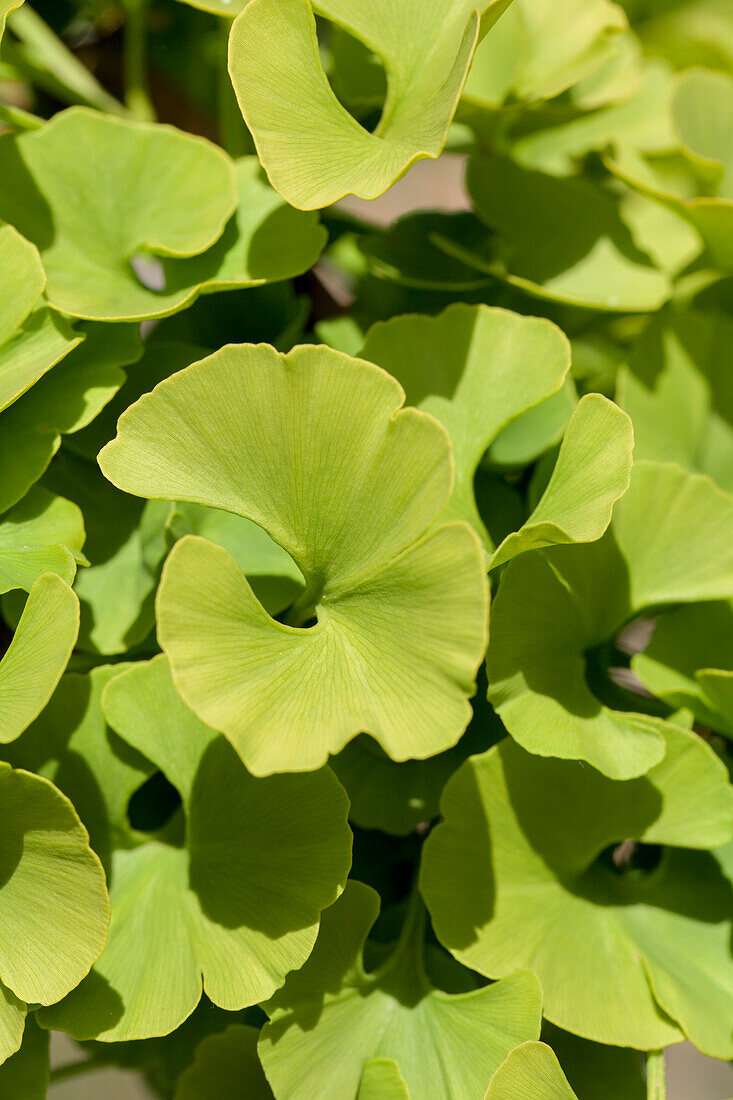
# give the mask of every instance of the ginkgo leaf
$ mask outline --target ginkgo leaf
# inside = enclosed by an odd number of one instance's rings
[[[512,1051],[493,1076],[484,1100],[579,1100],[570,1086],[552,1049],[544,1043],[526,1042]]]
[[[731,691],[733,660],[733,602],[720,601],[715,603],[703,603],[675,608],[657,617],[651,641],[644,651],[632,658],[632,668],[647,689],[673,707],[689,708],[701,724],[733,738],[733,698]]]
[[[15,767],[35,772],[52,781],[73,803],[89,835],[91,844],[109,875],[113,850],[118,847],[128,847],[135,842],[134,831],[128,819],[128,805],[132,796],[154,770],[153,765],[121,739],[107,724],[101,708],[102,693],[108,682],[131,666],[122,662],[115,665],[103,665],[92,669],[88,674],[65,673],[49,703],[22,736],[4,750],[4,757]]]
[[[470,758],[448,783],[441,804],[443,820],[426,841],[420,882],[439,940],[463,963],[495,979],[530,964],[543,985],[543,1014],[560,1027],[599,1042],[651,1050],[681,1040],[681,1030],[705,1052],[730,1057],[733,960],[729,951],[733,892],[729,879],[732,844],[713,853],[683,849],[711,849],[730,840],[733,794],[724,765],[696,735],[669,725],[664,727],[665,757],[647,776],[620,784],[577,762],[542,759],[527,753],[508,738],[482,756]]]
[[[729,598],[733,591],[733,500],[706,477],[690,474],[673,465],[642,462],[633,467],[629,491],[615,506],[612,526],[600,541],[583,545],[561,546],[522,555],[507,566],[493,605],[491,639],[488,656],[489,697],[512,736],[530,752],[587,761],[614,779],[627,779],[644,773],[661,758],[663,747],[658,719],[646,714],[609,709],[596,697],[586,678],[588,654],[613,638],[623,625],[646,609],[704,600]]]
[[[582,179],[563,179],[522,168],[504,155],[476,155],[469,161],[467,183],[478,216],[496,232],[500,241],[499,258],[488,266],[468,249],[455,249],[455,254],[532,295],[573,305],[611,311],[644,312],[657,310],[670,296],[671,286],[668,276],[654,266],[649,257],[637,246],[619,214],[617,198],[600,187]],[[533,211],[532,219],[525,216],[528,209]]]
[[[316,1094],[324,1100],[357,1100],[364,1068],[376,1058],[396,1061],[412,1100],[433,1100],[438,1082],[446,1100],[472,1100],[481,1094],[492,1073],[516,1044],[538,1036],[541,996],[537,981],[530,972],[522,970],[496,985],[453,996],[431,986],[422,964],[424,907],[416,892],[398,941],[377,970],[366,973],[363,962],[363,945],[379,911],[379,897],[371,888],[352,880],[337,903],[324,913],[315,949],[301,970],[289,976],[283,988],[264,1006],[270,1017],[259,1042],[259,1055],[277,1100],[304,1100]]]
[[[371,733],[394,759],[423,758],[454,745],[468,723],[476,672],[485,647],[488,595],[479,542],[466,524],[453,523],[431,528],[452,491],[452,459],[445,431],[430,415],[401,407],[405,395],[395,381],[378,368],[322,347],[299,347],[285,357],[265,346],[228,347],[160,384],[120,418],[117,438],[101,451],[100,464],[105,475],[127,493],[215,506],[253,520],[290,554],[305,579],[306,589],[281,624],[267,616],[232,557],[223,549],[195,535],[179,540],[166,561],[157,601],[158,634],[182,696],[203,721],[225,733],[254,774],[317,768],[361,731]],[[199,410],[195,425],[187,413],[192,404]]]
[[[0,416],[0,465],[3,475],[0,485],[0,514],[19,501],[43,474],[60,446],[61,436],[79,431],[89,423],[121,387],[125,380],[123,367],[137,360],[142,354],[139,326],[98,324],[85,327],[87,339]]]
[[[416,160],[441,154],[478,40],[509,6],[510,0],[436,0],[428,10],[420,0],[403,0],[397,9],[387,0],[255,0],[251,0],[234,22],[230,38],[229,69],[242,113],[255,141],[259,157],[274,187],[294,206],[309,210],[327,206],[350,193],[373,199],[387,190]],[[342,27],[380,57],[388,75],[388,90],[382,118],[374,133],[369,133],[343,107],[331,89],[319,56],[315,12]]]
[[[192,1013],[205,989],[211,1001],[231,1011],[269,997],[292,969],[303,964],[315,942],[320,912],[339,895],[351,860],[346,797],[331,772],[254,780],[224,738],[202,724],[178,697],[164,656],[149,663],[136,665],[107,684],[103,704],[108,721],[130,745],[158,766],[181,795],[186,822],[185,837],[171,825],[113,853],[110,892],[112,919],[107,947],[89,977],[59,1005],[41,1014],[42,1026],[64,1029],[77,1038],[96,1038],[108,1042],[168,1034]]]
[[[490,468],[507,467],[516,469],[531,464],[561,441],[569,420],[578,402],[577,390],[572,377],[568,375],[562,388],[533,408],[522,414],[502,431],[490,446],[486,459]]]
[[[5,995],[0,1005],[0,1062],[20,1047],[27,1003],[50,1005],[62,998],[82,980],[103,950],[109,921],[109,905],[101,863],[89,847],[88,836],[69,800],[45,779],[0,763],[0,791],[2,844],[4,871],[0,894],[0,917],[4,931],[0,948],[0,979]]]
[[[14,11],[18,9],[23,4],[24,0],[0,0],[0,40],[1,40],[5,29],[7,17]]]
[[[19,588],[29,592],[33,583],[44,573],[55,573],[70,585],[74,579],[77,561],[85,561],[82,551],[85,538],[84,521],[81,511],[72,502],[36,487],[18,504],[3,516],[0,522],[0,594]]]
[[[46,297],[54,307],[74,316],[107,320],[132,320],[169,314],[189,302],[198,290],[190,287],[169,292],[149,290],[135,273],[132,262],[144,252],[186,257],[204,251],[217,241],[237,204],[235,169],[225,154],[207,141],[175,130],[100,114],[86,108],[72,108],[58,114],[38,131],[0,137],[0,215],[38,246],[48,278]],[[115,160],[115,173],[108,175],[109,157]]]
[[[619,372],[617,383],[617,401],[630,415],[634,425],[636,458],[676,462],[689,469],[707,473],[729,492],[733,491],[733,392],[726,350],[733,338],[733,322],[722,313],[687,311],[680,313],[670,311],[652,319],[633,348],[626,364]]]
[[[667,202],[688,219],[701,235],[714,262],[729,272],[733,267],[733,163],[730,152],[733,129],[733,77],[727,73],[692,69],[678,76],[672,103],[672,116],[679,138],[677,157],[655,157],[624,146],[616,150],[608,162],[610,168],[630,185]]]
[[[83,511],[87,536],[85,550],[90,565],[79,573],[74,587],[82,606],[79,647],[85,651],[107,655],[121,654],[144,641],[154,629],[154,599],[162,562],[168,550],[166,527],[173,507],[169,504],[157,501],[145,502],[119,492],[101,474],[96,464],[68,452],[62,447],[44,478],[44,485],[74,501]]]
[[[490,559],[489,568],[493,569],[525,551],[558,544],[593,542],[603,535],[611,521],[613,506],[628,488],[632,466],[633,434],[629,418],[614,404],[598,394],[588,394],[581,399],[568,424],[558,458],[548,485],[538,504],[520,530],[507,536]]]
[[[490,275],[478,271],[475,266],[447,254],[440,244],[443,237],[468,247],[488,264],[495,258],[494,234],[468,212],[417,211],[404,216],[379,234],[374,232],[359,242],[359,247],[369,261],[371,270],[380,278],[393,280],[410,287],[450,291],[457,293],[484,287],[492,281]]]
[[[223,1032],[206,1037],[197,1047],[193,1063],[181,1074],[175,1089],[174,1100],[232,1100],[239,1095],[249,1100],[272,1100],[273,1095],[260,1064],[257,1053],[258,1029],[244,1025],[232,1025]]]
[[[34,582],[13,638],[0,663],[0,744],[14,741],[38,715],[49,700],[66,667],[77,637],[79,626],[79,603],[75,594],[61,578],[53,574],[44,574]]]
[[[436,417],[446,428],[453,444],[456,472],[453,494],[445,513],[447,518],[463,518],[472,524],[487,546],[491,544],[477,508],[474,495],[474,479],[479,462],[495,438],[512,421],[559,390],[570,367],[570,349],[564,334],[552,323],[542,319],[525,317],[502,309],[456,303],[435,318],[418,315],[399,316],[371,327],[360,355],[392,373],[405,389],[408,402]]]
[[[512,157],[524,166],[557,175],[575,175],[584,156],[592,152],[609,148],[615,152],[619,147],[654,153],[665,153],[674,149],[679,141],[672,123],[670,105],[673,87],[673,74],[667,65],[655,59],[645,60],[639,85],[631,95],[578,116],[577,109],[568,108],[567,117],[558,119],[556,113],[550,116],[549,125],[539,126],[527,134],[519,134],[512,146]]]
[[[472,108],[498,108],[508,99],[532,102],[556,96],[604,64],[615,52],[614,37],[628,25],[621,5],[605,0],[571,0],[560,9],[552,0],[514,0],[492,34],[483,40],[477,49],[463,93],[463,103]]]
[[[362,1075],[357,1100],[410,1100],[408,1090],[397,1064],[393,1059],[372,1059],[366,1063]]]
[[[0,228],[0,365],[0,413],[12,404],[82,340],[83,336],[73,332],[67,321],[47,308],[42,297],[46,279],[37,249],[11,226],[5,225]]]

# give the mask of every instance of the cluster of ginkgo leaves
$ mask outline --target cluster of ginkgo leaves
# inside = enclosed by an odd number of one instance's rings
[[[665,1048],[688,1039],[707,1056],[733,1061],[733,28],[733,0],[38,0],[0,0],[0,1097],[41,1100],[55,1079],[113,1064],[141,1071],[156,1096],[188,1100],[665,1100]],[[413,208],[391,222],[374,201],[421,159],[465,161],[465,201],[430,207],[430,171],[401,187]],[[49,1069],[49,1031],[75,1039],[79,1060]]]

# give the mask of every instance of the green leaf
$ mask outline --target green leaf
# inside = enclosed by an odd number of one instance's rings
[[[542,1042],[526,1042],[512,1051],[493,1076],[484,1100],[577,1100],[576,1094],[571,1088],[552,1049]]]
[[[161,502],[144,502],[117,491],[101,474],[97,465],[61,449],[44,478],[44,484],[75,502],[83,512],[87,533],[85,549],[90,565],[78,574],[75,587],[81,606],[80,649],[106,655],[121,654],[145,641],[155,627],[154,600],[162,562],[167,551],[166,527],[172,506]]]
[[[578,402],[578,394],[572,378],[568,374],[562,388],[533,408],[522,414],[503,429],[491,445],[485,460],[490,468],[501,467],[521,467],[529,465],[561,441],[569,420]]]
[[[570,419],[550,481],[537,506],[521,529],[505,538],[490,560],[489,567],[493,569],[525,551],[558,544],[593,542],[602,536],[610,524],[613,507],[629,486],[634,442],[630,419],[610,401],[598,394],[589,394],[582,398]]]
[[[139,358],[143,354],[138,325],[86,325],[86,340],[0,416],[0,466],[4,473],[0,487],[0,513],[17,503],[43,474],[60,445],[62,434],[78,432],[90,422],[126,381],[123,367]]]
[[[427,10],[420,0],[403,0],[397,11],[390,0],[274,0],[252,0],[235,20],[230,37],[229,69],[242,113],[255,141],[259,157],[274,187],[294,206],[309,210],[327,206],[350,193],[371,200],[386,191],[416,160],[441,154],[481,30],[485,32],[507,8],[510,0],[477,1],[471,0],[436,0]],[[372,135],[343,108],[329,85],[319,54],[314,9],[362,42],[383,61],[388,77],[387,98],[379,125]]]
[[[704,239],[713,262],[729,272],[733,267],[733,161],[730,151],[733,132],[733,76],[725,73],[692,69],[680,75],[677,81],[672,104],[672,116],[680,141],[676,158],[644,157],[634,150],[624,147],[617,150],[608,166],[630,185],[667,202],[690,221]]]
[[[429,415],[401,407],[404,395],[397,383],[378,368],[322,347],[301,347],[283,357],[267,346],[227,348],[165,381],[121,416],[117,437],[99,455],[103,473],[126,492],[222,508],[254,521],[291,555],[306,581],[306,590],[288,614],[288,625],[272,620],[257,601],[243,575],[228,552],[194,535],[178,541],[165,564],[157,605],[159,641],[170,658],[177,687],[202,720],[225,733],[254,774],[317,768],[361,731],[371,733],[393,759],[424,758],[454,745],[468,723],[476,671],[484,652],[488,595],[479,542],[467,526],[456,522],[428,530],[443,509],[451,490],[452,464],[446,433]],[[303,706],[302,683],[308,683],[308,707]],[[193,406],[198,410],[195,425],[187,412]],[[318,621],[312,629],[302,628],[314,615]]]
[[[357,1100],[411,1100],[397,1063],[393,1059],[373,1059],[366,1063],[362,1076]]]
[[[177,1084],[173,1100],[230,1100],[237,1096],[246,1096],[247,1100],[272,1100],[273,1095],[260,1064],[257,1054],[258,1029],[249,1026],[233,1025],[221,1033],[208,1036],[198,1045],[193,1063],[184,1071]]]
[[[0,743],[6,744],[16,739],[38,715],[49,700],[67,664],[77,638],[79,626],[79,605],[77,597],[61,578],[53,574],[44,574],[34,582],[14,636],[0,663]]]
[[[378,912],[379,900],[373,889],[351,880],[339,901],[323,914],[318,941],[310,958],[265,1007],[272,1018],[263,1030],[259,1046],[260,1059],[278,1100],[304,1100],[316,1094],[324,1100],[356,1100],[366,1065],[376,1058],[396,1061],[413,1100],[431,1100],[439,1081],[446,1100],[476,1100],[493,1072],[516,1044],[538,1035],[541,993],[533,975],[525,970],[499,984],[460,995],[447,994],[431,986],[422,965],[424,908],[416,892],[398,943],[377,971],[364,971],[363,945]]]
[[[22,4],[24,0],[0,0],[0,41],[4,33],[7,18],[11,13],[19,8]]]
[[[175,827],[152,834],[141,844],[113,855],[110,893],[112,920],[107,948],[88,979],[61,1004],[42,1014],[42,1025],[67,1031],[76,1038],[97,1038],[107,1042],[168,1034],[192,1013],[204,989],[214,1003],[231,1011],[271,996],[290,970],[303,964],[315,943],[320,911],[338,897],[350,864],[350,841],[344,793],[330,772],[256,780],[245,770],[226,741],[195,718],[176,693],[164,656],[121,673],[106,688],[103,705],[108,721],[130,744],[160,768],[181,794],[186,820],[186,838],[178,841]]]
[[[74,316],[103,320],[136,320],[170,314],[195,298],[197,286],[158,292],[149,289],[136,275],[131,262],[145,252],[188,257],[209,248],[219,237],[236,206],[236,183],[233,165],[221,151],[204,140],[172,129],[105,116],[85,108],[72,108],[58,114],[40,130],[20,135],[4,135],[0,140],[0,217],[12,224],[39,248],[48,279],[46,294],[51,305]],[[115,162],[115,173],[109,175],[110,158]]]
[[[8,408],[81,341],[83,336],[75,334],[65,320],[45,307],[42,297],[46,279],[37,249],[10,225],[0,227],[0,297],[3,304],[0,316],[0,412]]]
[[[77,561],[85,561],[82,551],[85,538],[84,522],[81,511],[70,501],[39,488],[33,488],[23,500],[3,516],[0,522],[0,594],[19,588],[29,592],[33,583],[44,573],[56,573],[70,585],[74,579]]]
[[[599,542],[584,545],[562,546],[521,556],[507,567],[494,603],[488,659],[489,697],[512,736],[530,752],[587,761],[614,779],[627,779],[642,774],[660,759],[663,750],[658,719],[630,711],[611,710],[599,700],[586,679],[587,653],[612,640],[624,624],[647,608],[729,597],[733,588],[733,501],[705,477],[689,474],[672,465],[641,463],[634,465],[629,492],[616,504],[612,527]]]
[[[392,373],[405,389],[408,402],[439,419],[449,433],[454,449],[456,474],[453,493],[444,518],[468,520],[488,547],[490,539],[478,512],[474,495],[474,479],[479,462],[493,441],[507,425],[560,389],[570,364],[570,348],[561,330],[544,319],[529,318],[501,309],[455,303],[436,318],[417,315],[400,316],[372,326],[360,355]]]
[[[531,102],[555,97],[603,65],[615,52],[614,37],[628,25],[621,5],[604,0],[567,0],[562,9],[552,0],[515,0],[494,31],[478,45],[463,95],[463,103],[472,108],[492,109],[501,106],[507,99]]]
[[[658,617],[650,643],[643,652],[633,657],[632,668],[647,689],[673,707],[689,708],[701,724],[733,738],[733,701],[730,696],[730,670],[733,666],[733,603],[721,601],[716,603],[702,603],[674,609]]]
[[[491,282],[491,277],[476,270],[475,266],[448,255],[440,246],[440,241],[445,237],[477,252],[490,264],[494,256],[493,233],[468,212],[417,211],[406,215],[380,234],[374,233],[359,241],[359,246],[370,262],[370,268],[379,278],[390,279],[410,287],[458,292],[480,288]]]
[[[688,469],[707,473],[725,490],[733,493],[733,386],[725,350],[733,338],[733,321],[722,314],[688,311],[666,313],[652,319],[633,348],[627,364],[618,372],[617,399],[634,423],[636,458],[676,462]]]
[[[478,216],[497,233],[501,243],[499,260],[487,265],[466,249],[455,254],[531,295],[572,305],[610,311],[645,312],[657,310],[671,294],[669,278],[653,266],[648,256],[638,248],[620,215],[616,198],[608,191],[581,179],[562,179],[521,168],[505,156],[476,155],[469,161],[467,183]]]
[[[704,1051],[730,1058],[731,974],[730,932],[733,894],[727,868],[732,846],[713,854],[683,850],[714,847],[730,840],[733,793],[723,764],[697,736],[667,724],[663,730],[666,752],[663,761],[642,778],[619,784],[578,762],[546,760],[528,754],[508,738],[482,756],[470,758],[449,782],[441,803],[444,822],[426,840],[420,883],[439,939],[461,963],[496,978],[531,964],[544,990],[544,1016],[561,1027],[596,1041],[653,1050],[681,1039],[677,1025]],[[623,872],[609,854],[613,846],[628,840],[663,846],[656,869]]]
[[[101,696],[108,682],[131,666],[120,664],[95,667],[89,674],[68,673],[64,675],[47,706],[23,735],[4,751],[4,757],[14,766],[38,773],[50,780],[72,801],[90,837],[91,844],[109,875],[113,850],[118,847],[129,847],[135,840],[127,815],[129,800],[154,769],[150,762],[136,752],[107,725],[101,706]]]
[[[26,1020],[21,1049],[0,1066],[0,1093],[9,1099],[16,1097],[25,1100],[46,1100],[49,1083],[50,1070],[49,1061],[49,1034],[38,1027],[32,1015]]]
[[[538,127],[525,135],[519,134],[512,148],[512,157],[523,166],[556,175],[571,175],[576,173],[581,159],[590,153],[607,149],[630,148],[644,152],[661,153],[672,150],[678,142],[671,119],[672,74],[667,65],[654,60],[648,60],[644,64],[639,87],[629,96],[578,116],[577,111],[568,112],[567,117],[548,116],[549,125]]]
[[[101,864],[89,847],[87,834],[69,800],[46,780],[0,763],[0,796],[3,806],[2,825],[3,879],[0,894],[0,919],[5,932],[0,947],[0,977],[6,990],[5,1004],[0,1010],[0,1060],[4,1060],[20,1046],[26,1006],[20,1002],[49,1005],[63,997],[82,980],[104,947],[109,919],[109,906]]]

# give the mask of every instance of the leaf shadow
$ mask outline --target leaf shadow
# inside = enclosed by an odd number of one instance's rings
[[[21,141],[13,133],[0,136],[0,177],[4,183],[0,191],[0,219],[12,225],[41,251],[50,247],[55,240],[56,230],[51,208],[37,185],[32,172],[22,155]]]

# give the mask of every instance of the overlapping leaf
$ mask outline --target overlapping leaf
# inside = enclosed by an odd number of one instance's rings
[[[623,8],[609,0],[573,0],[561,9],[551,0],[515,0],[492,33],[478,46],[463,94],[463,102],[473,108],[497,108],[509,100],[531,101],[553,98],[599,68],[614,56],[614,37],[627,26]]]
[[[261,1001],[281,985],[288,971],[303,964],[316,940],[320,911],[338,896],[350,863],[350,845],[345,795],[330,772],[255,780],[245,770],[226,741],[195,718],[175,692],[165,657],[125,671],[106,688],[104,705],[108,720],[127,742],[159,767],[181,795],[186,822],[183,836],[176,820],[138,844],[113,853],[110,892],[112,919],[107,947],[88,979],[56,1007],[42,1012],[43,1026],[59,1027],[77,1037],[113,1041],[167,1034],[190,1015],[205,990],[214,1003],[231,1010]]]
[[[328,205],[350,193],[373,199],[388,189],[417,159],[440,155],[481,32],[485,33],[508,6],[510,0],[438,0],[427,8],[418,0],[403,0],[397,8],[388,0],[251,0],[234,22],[230,40],[229,69],[242,112],[254,138],[259,157],[274,187],[294,206],[311,210]],[[314,11],[351,33],[381,58],[387,73],[388,89],[382,117],[374,133],[369,133],[345,110],[330,87],[319,56]]]
[[[50,698],[65,669],[77,638],[79,627],[79,603],[75,594],[59,576],[48,573],[40,576],[32,585],[15,633],[0,662],[0,743],[6,744],[16,739],[39,714]]]
[[[527,1042],[514,1049],[493,1076],[484,1100],[577,1100],[576,1094],[572,1090],[552,1049],[544,1043]]]
[[[470,522],[488,547],[492,543],[476,507],[473,482],[479,462],[495,438],[512,421],[560,389],[570,364],[570,347],[559,328],[542,319],[521,317],[504,309],[453,304],[436,318],[417,315],[403,316],[372,326],[360,355],[393,374],[404,388],[409,403],[438,418],[451,436],[456,470],[453,494],[445,512],[447,518],[461,518]]]
[[[377,971],[365,972],[362,958],[363,944],[378,913],[379,900],[373,889],[351,880],[339,901],[324,913],[318,940],[309,960],[265,1006],[271,1018],[263,1030],[258,1050],[265,1072],[279,1100],[304,1100],[316,1091],[323,1100],[356,1100],[366,1066],[376,1058],[396,1061],[412,1100],[431,1100],[438,1082],[446,1100],[475,1100],[507,1053],[520,1042],[537,1036],[540,1013],[540,990],[533,975],[525,971],[491,987],[453,996],[432,987],[422,966],[424,907],[416,894],[398,942]]]
[[[74,504],[41,488],[35,488],[18,504],[3,516],[0,522],[0,594],[16,589],[30,590],[33,583],[44,573],[55,573],[70,585],[74,579],[77,561],[85,561],[82,550],[86,538],[82,513]]]
[[[564,1028],[597,1041],[651,1050],[680,1040],[682,1031],[707,1053],[730,1058],[733,1042],[730,1025],[733,966],[730,943],[733,888],[730,878],[732,845],[711,853],[683,849],[711,849],[730,840],[733,795],[724,766],[697,736],[669,725],[664,728],[665,759],[643,778],[619,784],[576,762],[544,760],[528,754],[510,740],[465,763],[448,784],[442,802],[443,822],[426,841],[420,882],[438,937],[461,962],[495,978],[530,964],[543,985],[545,1017]],[[655,870],[621,873],[608,848],[629,840],[664,846]]]
[[[633,658],[632,667],[648,690],[674,708],[687,707],[704,726],[733,738],[733,603],[723,601],[715,603],[704,603],[674,609],[658,617],[651,640],[644,652]]]
[[[672,104],[672,116],[679,136],[678,151],[675,157],[644,156],[634,149],[625,147],[616,151],[609,165],[629,184],[666,201],[691,221],[705,242],[712,260],[726,271],[733,269],[733,174],[730,153],[733,130],[733,77],[727,74],[704,70],[690,70],[679,77]]]
[[[227,348],[165,381],[121,417],[118,437],[99,455],[104,474],[126,492],[222,508],[253,520],[292,556],[307,585],[283,624],[269,618],[228,552],[194,535],[177,542],[166,563],[157,602],[158,634],[183,697],[206,723],[224,732],[254,773],[316,768],[360,731],[370,732],[393,759],[424,758],[454,745],[468,723],[475,676],[485,646],[487,591],[478,540],[464,523],[444,524],[425,533],[443,509],[452,489],[452,460],[445,432],[429,415],[401,407],[404,396],[396,382],[378,368],[322,348],[302,347],[283,357],[267,346]],[[193,405],[199,411],[194,425],[187,414]]]
[[[0,313],[0,412],[8,408],[84,338],[74,333],[66,320],[48,309],[42,297],[46,280],[37,249],[10,225],[0,227],[0,296],[2,307]]]
[[[612,527],[598,543],[554,548],[521,556],[507,567],[494,605],[487,667],[491,700],[511,735],[532,753],[586,760],[612,778],[625,779],[642,774],[662,757],[663,745],[658,719],[645,714],[610,709],[597,698],[586,679],[587,653],[614,638],[623,625],[648,608],[729,597],[733,583],[733,501],[706,477],[690,474],[673,465],[641,462],[633,467],[630,490],[616,505]]]
[[[618,210],[617,199],[609,192],[583,179],[561,179],[522,168],[507,157],[496,155],[475,155],[469,162],[467,184],[478,216],[496,232],[501,243],[498,258],[488,265],[468,249],[451,246],[455,254],[530,294],[573,305],[611,311],[642,312],[657,310],[671,294],[670,280],[635,243]]]
[[[689,469],[707,473],[729,492],[733,491],[733,387],[727,350],[733,338],[733,322],[721,313],[688,311],[663,314],[651,321],[635,346],[627,364],[619,373],[617,399],[633,420],[636,458],[676,462]]]
[[[91,421],[121,387],[126,378],[122,368],[140,358],[142,347],[137,326],[96,324],[87,327],[85,341],[0,416],[0,465],[4,474],[0,483],[0,513],[20,500],[43,474],[59,448],[62,436],[80,431]]]
[[[27,1003],[49,1005],[59,1000],[82,980],[104,948],[110,909],[101,865],[89,846],[87,834],[70,802],[49,781],[0,763],[0,801],[3,807],[2,826],[3,875],[0,890],[0,915],[4,932],[0,946],[0,1062],[12,1055],[21,1046]]]
[[[255,285],[300,274],[315,262],[326,238],[315,217],[291,210],[267,184],[255,158],[245,158],[235,165],[210,143],[170,128],[130,122],[75,107],[58,115],[41,130],[19,136],[4,136],[0,142],[0,216],[20,229],[39,248],[48,276],[47,296],[52,305],[75,316],[105,320],[132,320],[164,316],[187,306],[200,292]],[[111,180],[106,169],[111,156],[117,168]]]

